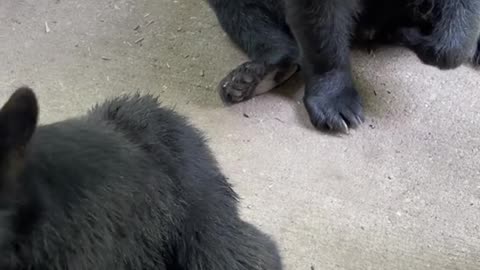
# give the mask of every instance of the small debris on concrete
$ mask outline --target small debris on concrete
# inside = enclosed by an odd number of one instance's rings
[[[250,118],[250,116],[248,114],[244,113],[243,112],[243,116],[246,118]]]
[[[48,33],[51,31],[49,27],[47,22],[45,20],[45,32]]]
[[[138,44],[144,40],[144,37],[142,37],[134,41],[135,44]]]
[[[110,61],[111,59],[111,58],[103,56],[102,55],[101,59],[106,61]]]
[[[150,20],[146,25],[145,27],[147,27],[154,23],[155,21],[154,20]]]
[[[203,77],[205,76],[205,71],[203,70],[200,71],[200,76]]]
[[[138,25],[133,29],[136,31],[138,31],[140,29],[140,25]]]
[[[282,123],[286,123],[284,121],[276,117],[274,119]]]

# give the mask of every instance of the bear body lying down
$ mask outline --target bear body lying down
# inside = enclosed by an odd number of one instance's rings
[[[38,109],[35,95],[29,88],[22,88],[15,92],[0,112],[0,270],[31,269],[74,270],[157,270],[161,269],[182,270],[251,270],[255,269],[274,270],[282,268],[275,243],[256,228],[240,219],[237,208],[237,196],[219,169],[202,136],[181,117],[171,111],[158,107],[157,100],[148,95],[117,98],[95,107],[85,116],[36,128]]]
[[[472,60],[475,65],[480,64],[479,38],[480,32],[480,0],[208,0],[222,27],[233,41],[249,55],[251,61],[240,65],[224,78],[219,86],[222,99],[227,103],[237,103],[272,89],[285,81],[301,67],[306,82],[304,102],[312,123],[316,128],[334,131],[346,131],[357,126],[363,122],[364,118],[362,103],[352,79],[350,56],[350,49],[354,44],[385,43],[399,43],[413,50],[424,63],[443,69],[452,69]]]

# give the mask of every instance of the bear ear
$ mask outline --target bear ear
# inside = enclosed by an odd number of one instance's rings
[[[27,87],[22,87],[15,91],[0,111],[0,155],[4,155],[12,150],[19,150],[24,148],[30,140],[36,128],[38,116],[38,106],[37,99],[33,91]]]

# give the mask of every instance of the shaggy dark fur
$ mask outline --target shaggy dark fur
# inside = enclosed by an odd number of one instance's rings
[[[269,237],[239,218],[237,207],[237,196],[219,169],[202,136],[181,117],[171,111],[159,108],[156,100],[150,96],[138,96],[117,98],[96,107],[85,116],[36,128],[38,109],[35,95],[29,88],[21,88],[14,93],[0,112],[0,269],[5,270],[192,270],[278,270],[282,268],[275,244]]]
[[[353,43],[361,45],[380,43],[399,43],[412,49],[424,63],[436,66],[441,69],[452,69],[472,59],[474,63],[479,64],[480,58],[477,44],[480,33],[480,1],[476,0],[207,0],[215,12],[223,28],[237,45],[247,53],[251,60],[231,72],[220,84],[220,94],[225,103],[235,103],[247,100],[280,84],[289,78],[300,65],[307,84],[304,101],[312,123],[318,128],[336,131],[345,131],[362,123],[364,118],[361,101],[352,79],[350,59],[350,49]]]

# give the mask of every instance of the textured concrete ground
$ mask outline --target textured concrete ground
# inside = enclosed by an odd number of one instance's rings
[[[367,123],[347,136],[328,136],[311,129],[301,101],[301,85],[297,82],[288,83],[282,90],[259,97],[249,102],[229,108],[222,107],[215,89],[217,82],[231,69],[246,59],[226,38],[206,4],[200,0],[0,0],[0,98],[2,102],[17,85],[28,84],[36,89],[41,103],[41,121],[45,123],[80,114],[106,97],[139,91],[160,95],[164,103],[189,116],[192,122],[205,131],[222,166],[242,198],[242,213],[246,218],[274,236],[281,247],[286,269],[480,269],[480,93],[480,73],[467,66],[447,73],[423,65],[410,52],[398,49],[382,50],[371,56],[358,52],[354,54],[355,75],[366,105]]]

